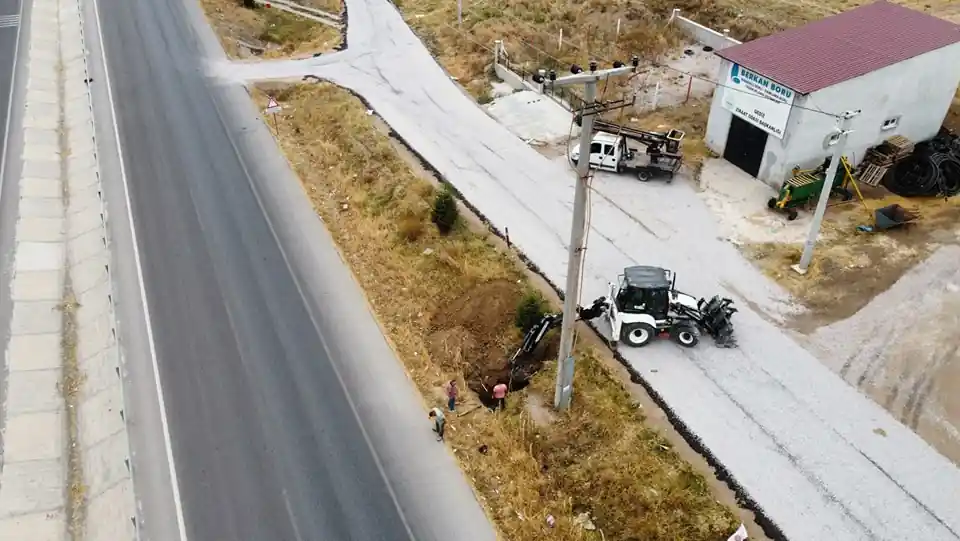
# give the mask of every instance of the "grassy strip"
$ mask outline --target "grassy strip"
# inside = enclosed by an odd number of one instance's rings
[[[264,48],[263,58],[274,58],[305,55],[334,50],[341,42],[341,34],[337,29],[292,14],[276,8],[245,8],[241,0],[201,0],[201,4],[225,51],[231,58],[240,58],[245,48],[238,44],[238,39],[251,45]]]
[[[526,288],[524,272],[510,253],[498,249],[485,233],[476,232],[461,224],[450,235],[440,235],[428,219],[435,190],[374,123],[361,102],[340,88],[325,84],[268,88],[286,107],[279,141],[321,218],[325,221],[370,300],[407,370],[429,403],[442,403],[442,383],[454,378],[475,385],[504,362],[510,347],[515,347],[519,336],[513,325],[517,305]],[[466,397],[459,416],[449,418],[448,440],[489,514],[506,539],[542,539],[547,533],[556,540],[602,539],[598,532],[587,532],[574,521],[579,513],[589,512],[606,539],[680,540],[715,540],[727,537],[739,522],[730,510],[717,502],[702,476],[681,459],[661,434],[645,426],[637,405],[590,348],[580,347],[576,400],[570,413],[559,417],[541,405],[552,397],[553,364],[547,363],[528,388],[511,394],[506,411],[494,415],[478,405],[475,398]],[[552,529],[545,523],[549,514],[557,519]],[[265,105],[264,92],[255,92],[257,101]]]

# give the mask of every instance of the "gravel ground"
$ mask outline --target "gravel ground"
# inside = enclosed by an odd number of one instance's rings
[[[820,358],[849,383],[874,398],[902,422],[916,431],[955,463],[960,463],[960,338],[957,332],[960,322],[960,246],[945,246],[900,279],[893,288],[878,296],[855,316],[820,329],[810,339]]]

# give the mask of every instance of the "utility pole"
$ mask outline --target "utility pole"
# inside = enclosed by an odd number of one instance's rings
[[[578,65],[571,68],[572,75],[557,79],[555,72],[550,71],[550,81],[542,81],[547,85],[555,87],[583,84],[585,89],[582,115],[578,165],[573,217],[568,254],[568,265],[565,292],[554,406],[561,410],[568,408],[570,404],[574,371],[574,360],[572,354],[573,341],[579,297],[581,268],[583,263],[586,208],[587,204],[590,150],[595,116],[600,112],[595,105],[598,81],[635,72],[640,60],[634,56],[632,66],[625,66],[620,62],[614,63],[615,68],[598,71],[596,62],[590,61],[590,71],[586,74]]]
[[[458,24],[458,28],[462,26],[462,0],[457,0],[457,8]]]
[[[799,263],[790,267],[801,275],[805,274],[812,259],[814,249],[821,228],[822,222],[837,171],[841,163],[848,135],[853,131],[848,128],[852,118],[860,114],[860,110],[843,112],[840,117],[837,131],[838,139],[834,147],[834,152],[825,178],[806,243]]]

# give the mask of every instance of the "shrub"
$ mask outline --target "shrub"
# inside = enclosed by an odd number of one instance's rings
[[[435,198],[431,215],[431,220],[442,234],[447,234],[453,229],[457,222],[459,214],[455,197],[449,188],[445,188],[438,192]]]
[[[535,290],[528,290],[521,298],[518,304],[515,319],[515,324],[524,334],[543,318],[547,311],[547,303],[540,292]]]

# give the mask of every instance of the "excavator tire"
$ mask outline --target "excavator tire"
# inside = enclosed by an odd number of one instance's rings
[[[700,334],[695,325],[686,322],[675,325],[670,331],[670,335],[672,340],[682,347],[691,348],[696,347],[700,340]]]
[[[655,328],[645,323],[624,324],[621,333],[621,340],[629,346],[639,348],[647,345],[655,338],[657,333]]]

